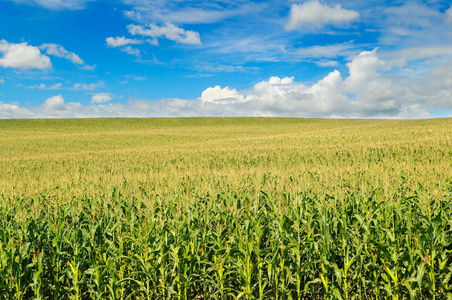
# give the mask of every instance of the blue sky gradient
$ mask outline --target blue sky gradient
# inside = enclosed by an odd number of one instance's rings
[[[371,118],[423,118],[452,116],[452,7],[448,1],[365,1],[277,0],[273,1],[231,0],[200,1],[196,0],[0,0],[0,118],[97,117],[262,116]]]

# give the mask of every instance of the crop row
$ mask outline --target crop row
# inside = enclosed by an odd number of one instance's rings
[[[0,210],[0,299],[274,299],[446,299],[452,297],[452,202],[448,199],[421,204],[416,196],[394,201],[380,199],[377,191],[367,198],[362,197],[358,191],[352,191],[339,200],[332,198],[319,198],[311,194],[261,194],[253,199],[246,193],[241,194],[233,193],[202,197],[187,205],[182,205],[178,199],[156,199],[152,205],[133,199],[124,199],[120,195],[113,201],[105,201],[101,198],[74,199],[60,204],[57,210],[45,208],[57,199],[2,199]],[[22,205],[11,205],[18,200]],[[44,208],[37,212],[36,205]]]

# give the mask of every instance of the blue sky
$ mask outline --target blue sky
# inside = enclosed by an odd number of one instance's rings
[[[122,117],[261,116],[372,118],[423,118],[452,116],[452,7],[448,1],[365,1],[277,0],[273,1],[231,0],[202,1],[195,0],[0,0],[0,118]]]

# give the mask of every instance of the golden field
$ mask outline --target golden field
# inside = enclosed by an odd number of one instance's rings
[[[243,191],[256,195],[261,191],[298,193],[309,191],[322,196],[341,197],[342,187],[360,188],[362,192],[370,192],[377,188],[382,191],[384,199],[395,199],[420,192],[424,199],[448,197],[452,175],[452,132],[451,119],[412,121],[369,120],[261,119],[201,119],[120,119],[0,121],[0,189],[5,197],[33,197],[44,194],[62,199],[101,195],[108,198],[113,188],[120,188],[123,196],[134,196],[139,199],[153,199],[155,195],[170,196],[177,194],[183,199],[224,192]],[[401,196],[395,187],[404,188],[405,193]]]

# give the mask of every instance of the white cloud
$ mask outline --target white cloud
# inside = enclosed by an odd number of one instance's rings
[[[0,118],[2,119],[23,118],[31,118],[36,116],[37,115],[31,112],[26,108],[21,107],[17,105],[0,102]]]
[[[189,30],[185,30],[171,23],[166,22],[164,26],[160,26],[153,24],[151,24],[146,27],[139,25],[131,25],[127,26],[129,32],[133,35],[141,35],[150,37],[155,38],[159,38],[164,37],[167,39],[178,42],[183,44],[200,45],[201,43],[200,36],[198,32],[193,31]]]
[[[204,72],[213,72],[218,73],[216,72],[229,73],[233,73],[237,72],[241,73],[248,72],[253,72],[260,69],[256,67],[247,67],[239,65],[235,65],[213,64],[207,63],[205,62],[193,61],[194,67],[197,71]],[[198,74],[196,75],[189,75],[192,76],[198,77],[201,76],[214,76],[210,74]]]
[[[39,47],[41,50],[45,50],[47,55],[52,55],[60,58],[64,58],[67,59],[76,64],[84,64],[84,61],[76,54],[72,52],[70,52],[65,49],[60,45],[56,44],[43,44]]]
[[[63,9],[68,9],[72,10],[83,9],[88,2],[94,1],[96,0],[12,0],[17,3],[22,3],[32,5],[36,5],[41,6],[48,9],[54,9],[58,10]]]
[[[84,65],[82,68],[87,69],[94,69],[95,66],[86,66],[83,61],[77,54],[68,51],[61,46],[56,44],[43,44],[39,47],[31,46],[26,43],[14,44],[1,39],[0,44],[0,53],[3,53],[3,58],[0,58],[0,66],[13,68],[26,69],[38,69],[42,70],[51,68],[52,64],[49,57],[46,55],[50,55],[70,60],[73,64]],[[45,56],[41,51],[45,51]]]
[[[433,26],[439,20],[443,19],[441,13],[435,8],[426,4],[421,3],[417,3],[413,1],[408,1],[400,5],[390,6],[384,9],[384,13],[386,20],[383,20],[383,22],[389,22],[391,26],[403,28],[417,29],[427,27]]]
[[[83,70],[88,70],[90,71],[95,69],[97,65],[98,64],[93,64],[95,65],[85,65],[81,67]]]
[[[181,24],[203,24],[216,23],[228,18],[252,14],[253,12],[258,14],[265,8],[269,6],[264,3],[257,3],[247,0],[233,0],[235,1],[225,0],[202,1],[196,0],[159,0],[155,1],[143,0],[123,0],[124,3],[131,5],[132,10],[124,12],[125,16],[133,20],[141,23],[146,22],[167,22]]]
[[[384,70],[389,67],[376,55],[377,48],[372,51],[363,51],[356,57],[350,62],[346,64],[349,70],[349,76],[347,79],[350,85],[354,85],[352,86],[358,88],[364,83],[374,79],[379,76],[379,72]]]
[[[330,116],[340,112],[342,106],[348,106],[346,102],[347,98],[340,92],[342,81],[339,71],[334,71],[323,79],[311,86],[294,82],[292,78],[287,77],[282,79],[274,76],[267,81],[263,81],[255,85],[249,92],[247,99],[250,99],[249,106],[253,106],[256,114],[262,115],[303,116],[309,115],[320,116]]]
[[[0,80],[0,84],[5,84],[5,81],[2,77]]]
[[[56,110],[60,111],[65,109],[64,100],[62,96],[61,95],[57,95],[47,99],[43,104],[43,108],[50,110]]]
[[[134,56],[141,58],[141,51],[138,49],[131,46],[129,45],[138,45],[143,44],[143,40],[130,39],[126,38],[124,36],[122,37],[110,37],[106,39],[107,45],[110,47],[120,47],[121,51]],[[153,39],[151,40],[146,40],[151,44],[156,46],[158,45],[158,41],[157,39]]]
[[[238,91],[217,87],[208,89],[202,94],[201,101],[205,93],[216,91],[216,96],[208,104],[216,104],[216,113],[223,115],[280,116],[312,117],[393,118],[423,118],[430,117],[428,111],[435,108],[452,109],[452,62],[440,68],[436,68],[420,83],[415,84],[397,78],[393,78],[383,75],[394,66],[389,62],[381,59],[376,50],[372,51],[364,51],[347,64],[349,71],[349,76],[343,79],[339,71],[335,70],[313,85],[295,82],[293,77],[280,78],[272,77],[267,81],[259,82],[250,89],[245,91]],[[220,101],[224,97],[228,101]],[[206,100],[201,103],[206,104]]]
[[[290,84],[294,81],[294,77],[286,77],[281,79],[281,78],[274,76],[273,77],[272,76],[268,82],[270,85],[280,85],[280,84],[284,85],[286,84]]]
[[[436,67],[426,76],[426,80],[418,84],[413,84],[413,87],[411,91],[411,101],[417,103],[427,103],[432,106],[441,108],[452,109],[452,59],[449,63],[440,65]]]
[[[88,84],[84,83],[75,83],[72,88],[74,90],[80,90],[89,91],[104,87],[105,87],[105,85],[103,81],[98,81],[100,82]]]
[[[150,44],[154,46],[158,46],[159,44],[158,40],[157,38],[153,38],[151,39],[147,39],[146,41]]]
[[[100,104],[110,102],[112,99],[112,94],[108,93],[97,93],[92,96],[91,104]]]
[[[203,103],[218,103],[223,104],[241,102],[245,102],[244,96],[239,93],[234,89],[229,89],[229,87],[222,88],[218,85],[212,88],[207,88],[202,94],[200,98]]]
[[[53,85],[48,88],[50,90],[55,90],[60,89],[62,88],[62,84],[61,83],[57,83]]]
[[[360,15],[357,11],[344,9],[338,4],[333,7],[320,3],[318,0],[306,1],[302,4],[293,4],[291,7],[289,19],[286,25],[286,30],[293,30],[305,27],[321,27],[325,25],[335,25],[346,24],[359,18]]]
[[[25,87],[31,89],[50,90],[55,90],[62,89],[62,85],[61,83],[57,83],[50,86],[48,86],[45,84],[42,83],[38,85],[29,86]]]
[[[136,56],[137,57],[141,57],[141,51],[138,49],[134,48],[130,46],[127,46],[123,48],[120,50],[130,55]]]
[[[408,47],[396,50],[386,54],[387,58],[392,60],[395,65],[403,66],[409,61],[422,60],[434,58],[439,57],[452,57],[452,44],[450,45],[439,45]]]
[[[164,99],[156,101],[144,100],[131,100],[125,104],[109,103],[111,95],[102,93],[94,94],[91,105],[82,105],[78,102],[66,103],[60,95],[48,99],[40,106],[21,107],[15,104],[0,103],[0,118],[29,117],[150,117],[231,116],[271,116],[316,117],[375,118],[425,118],[430,117],[429,111],[436,109],[452,109],[452,60],[447,63],[439,65],[426,75],[415,82],[401,77],[386,75],[393,68],[399,68],[383,58],[376,50],[361,52],[348,63],[348,75],[344,76],[336,69],[314,84],[299,83],[292,77],[272,77],[256,84],[250,88],[242,91],[227,87],[216,86],[205,89],[197,99]]]
[[[0,60],[0,66],[5,67],[23,69],[38,69],[42,70],[49,69],[53,66],[52,65],[49,57],[42,54],[41,53],[38,47],[31,46],[24,42],[19,44],[10,43],[5,40],[0,40],[0,53],[4,55]]]
[[[372,22],[372,26],[378,28],[381,33],[379,37],[379,45],[394,45],[400,48],[404,46],[411,47],[429,45],[442,45],[446,41],[450,41],[451,24],[447,21],[448,17],[447,13],[441,13],[436,5],[433,5],[427,1],[408,1],[400,5],[395,5],[383,8],[380,12],[368,15],[368,22]]]
[[[49,98],[41,105],[32,107],[26,109],[31,116],[35,118],[37,117],[42,118],[77,118],[87,116],[91,116],[96,110],[95,106],[84,106],[77,102],[72,102],[66,103],[61,95],[57,95]]]
[[[356,47],[353,43],[353,41],[349,42],[336,44],[324,45],[317,45],[306,47],[296,49],[294,53],[297,57],[306,58],[328,59],[340,57],[346,57],[351,55],[357,53]]]
[[[447,10],[446,10],[445,14],[446,12],[447,20],[451,22],[452,22],[452,4],[451,7]]]
[[[110,37],[106,39],[107,45],[111,47],[119,47],[127,45],[136,44],[141,44],[144,42],[140,40],[130,39],[124,37],[124,36],[122,37]]]
[[[335,67],[339,65],[340,64],[336,61],[328,60],[320,60],[318,61],[313,61],[314,63],[320,67]]]

